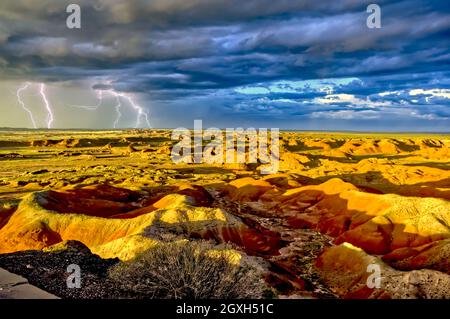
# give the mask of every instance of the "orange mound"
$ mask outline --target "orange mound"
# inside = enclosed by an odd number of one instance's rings
[[[344,298],[359,299],[364,299],[371,298],[375,299],[424,298],[450,298],[450,276],[440,272],[426,269],[407,272],[401,272],[390,267],[377,258],[369,255],[362,250],[348,243],[326,249],[322,255],[316,260],[315,266],[323,281],[336,293]],[[381,278],[379,286],[371,285],[374,281],[370,278],[374,274],[373,267],[379,267]]]
[[[267,210],[280,217],[284,217],[287,224],[294,228],[310,228],[335,237],[335,244],[348,242],[373,254],[387,254],[400,248],[417,247],[450,238],[450,229],[446,225],[450,224],[450,203],[442,199],[406,197],[388,194],[384,195],[361,192],[358,188],[339,179],[333,179],[321,184],[288,189],[283,189],[273,185],[271,189],[266,184],[248,197],[241,195],[238,199],[245,202],[249,197],[253,201],[259,201]],[[238,183],[245,184],[244,180]],[[258,183],[251,181],[253,185]]]
[[[91,198],[107,200],[121,202],[128,202],[136,200],[140,197],[139,193],[134,191],[122,188],[119,188],[104,184],[99,185],[92,185],[81,188],[69,189],[64,192],[71,194],[73,194],[82,198]]]
[[[303,140],[304,145],[309,148],[316,148],[324,150],[330,150],[331,148],[330,144],[329,144],[325,141],[319,140],[313,139],[315,140],[308,139],[304,139],[306,140]]]
[[[263,194],[274,187],[268,182],[261,180],[256,180],[250,177],[246,177],[230,182],[228,186],[227,191],[229,195],[233,200],[242,201],[247,201],[256,200]]]
[[[184,194],[173,193],[166,195],[150,205],[122,213],[114,214],[135,206],[136,202],[127,203],[110,201],[105,199],[93,199],[97,187],[60,192],[46,191],[28,194],[20,203],[0,231],[0,253],[4,253],[32,249],[42,249],[66,240],[77,240],[89,247],[92,251],[105,258],[118,257],[128,259],[140,252],[169,238],[182,239],[196,238],[213,239],[219,242],[232,242],[243,247],[245,251],[257,254],[276,254],[281,245],[279,235],[262,228],[250,228],[240,219],[218,208],[195,206],[211,200],[208,193],[200,186],[183,184],[169,188]],[[137,197],[135,193],[126,190],[101,186],[98,197],[111,198],[111,194],[116,194],[120,200]],[[77,200],[76,195],[84,196]]]
[[[450,239],[443,240],[436,241],[420,246],[399,248],[387,254],[382,257],[385,262],[397,269],[404,270],[422,269],[424,268],[436,270],[450,274]]]
[[[302,165],[311,161],[310,160],[307,156],[295,153],[288,152],[285,152],[281,153],[280,158],[279,169],[283,171],[289,170],[300,170],[304,168],[306,166]]]
[[[211,195],[201,186],[184,183],[185,184],[182,184],[176,185],[172,191],[174,193],[188,196],[192,198],[193,199],[196,206],[209,206],[211,203],[213,199]]]
[[[123,213],[134,209],[135,207],[130,203],[125,203],[117,201],[102,199],[97,199],[90,197],[84,197],[84,190],[74,190],[70,192],[64,192],[48,191],[45,196],[42,197],[41,204],[44,208],[55,211],[71,214],[81,214],[102,217],[109,217],[116,214]],[[88,194],[92,194],[89,190]]]
[[[356,155],[384,154],[398,154],[402,152],[398,145],[397,141],[384,139],[380,140],[355,140],[351,139],[338,149],[344,153],[348,153]]]

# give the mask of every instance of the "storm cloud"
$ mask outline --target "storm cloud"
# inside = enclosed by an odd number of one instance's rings
[[[155,126],[165,127],[187,124],[195,116],[202,116],[216,126],[265,125],[301,129],[391,129],[393,121],[401,121],[400,130],[447,130],[450,123],[450,7],[443,1],[378,1],[382,11],[382,29],[368,29],[366,6],[373,1],[219,0],[116,0],[78,1],[44,0],[39,2],[27,0],[2,0],[0,4],[0,86],[12,86],[25,81],[49,83],[62,92],[58,93],[60,108],[64,107],[65,88],[76,86],[92,96],[92,89],[103,90],[109,89],[139,96],[145,108],[152,111]],[[70,30],[66,25],[66,6],[71,3],[80,4],[82,14],[82,28]],[[60,126],[77,126],[76,122],[69,123],[55,121]],[[108,123],[101,123],[93,127],[107,127]]]

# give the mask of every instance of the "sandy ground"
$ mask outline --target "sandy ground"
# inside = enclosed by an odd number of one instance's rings
[[[366,258],[363,253],[380,258],[396,271],[433,269],[439,273],[439,280],[446,281],[450,268],[445,261],[450,227],[450,136],[444,135],[299,132],[282,132],[279,175],[261,176],[258,165],[227,164],[219,165],[195,164],[174,164],[169,156],[173,142],[169,130],[91,131],[18,131],[6,130],[0,133],[0,266],[25,277],[33,284],[63,298],[100,298],[139,297],[116,291],[107,278],[107,270],[120,259],[132,258],[138,252],[168,240],[213,239],[218,243],[230,241],[236,244],[236,254],[252,256],[267,271],[266,281],[284,297],[333,298],[346,295],[365,297],[380,296],[362,290],[342,289],[344,278],[336,284],[330,279],[338,276],[326,257],[337,248],[346,255],[347,250],[339,246],[344,241],[363,249],[359,254],[348,254],[353,265]],[[72,259],[84,264],[90,281],[82,290],[66,290],[64,279],[66,275],[64,265]],[[44,250],[66,240],[75,240],[87,246],[89,252],[70,250],[57,253]]]

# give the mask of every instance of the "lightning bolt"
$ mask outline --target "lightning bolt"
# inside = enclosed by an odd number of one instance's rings
[[[33,114],[31,110],[27,108],[25,104],[21,98],[21,95],[22,91],[26,90],[30,85],[29,81],[28,83],[27,81],[23,86],[18,89],[17,88],[16,96],[17,94],[17,99],[22,108],[29,114],[33,127],[34,128],[36,129],[37,127]]]
[[[47,117],[47,128],[51,128],[51,126],[54,120],[53,112],[52,110],[49,102],[46,95],[45,90],[46,87],[44,83],[41,83],[40,86],[40,91],[39,89],[40,95],[41,95],[43,100],[48,114]]]
[[[103,101],[103,92],[106,92],[110,94],[115,97],[117,103],[115,104],[116,117],[112,126],[116,129],[122,116],[121,110],[122,106],[122,100],[120,99],[125,99],[129,104],[137,113],[135,128],[140,127],[142,119],[144,119],[146,124],[148,128],[151,128],[151,123],[150,125],[148,113],[146,113],[142,107],[135,102],[131,96],[125,93],[120,93],[111,88],[107,90],[95,90],[97,95],[98,101],[97,105],[90,106],[82,105],[71,105],[74,107],[82,108],[89,111],[94,111],[98,109],[102,105]]]
[[[143,109],[140,105],[136,104],[132,98],[128,94],[122,93],[118,93],[115,91],[113,91],[115,95],[126,99],[129,103],[132,108],[137,111],[137,116],[135,128],[139,127],[141,123],[141,118],[144,118],[146,124],[148,128],[152,128],[148,118],[148,115]]]
[[[115,129],[117,126],[119,122],[122,115],[120,110],[121,106],[121,101],[119,97],[120,96],[115,96],[116,98],[117,103],[115,107],[117,115],[116,119],[113,125]]]
[[[115,111],[116,109],[116,117],[113,124],[114,128],[117,128],[122,117],[122,100],[126,100],[131,107],[137,114],[135,128],[141,127],[142,121],[149,129],[151,126],[148,113],[144,109],[144,108],[135,101],[132,96],[126,93],[118,92],[113,89],[109,89],[107,90],[95,90],[98,101],[96,105],[87,106],[85,105],[70,105],[73,107],[81,108],[90,111],[95,111],[102,105],[105,92],[111,94],[116,100]],[[46,122],[47,128],[51,128],[54,121],[55,120],[52,107],[47,96],[45,83],[39,83],[39,93],[42,98],[47,114]],[[30,87],[31,83],[27,82],[24,85],[18,88],[16,93],[18,102],[24,111],[26,111],[29,115],[34,128],[37,128],[36,121],[33,113],[25,104],[21,96],[22,92]]]
[[[103,96],[105,91],[115,97],[117,103],[115,104],[116,116],[113,125],[116,129],[122,117],[121,107],[122,109],[122,99],[125,99],[137,114],[135,128],[139,128],[143,120],[149,129],[151,126],[148,113],[127,93],[120,93],[111,88],[107,90],[95,90],[99,102],[95,105],[90,106],[80,105],[71,105],[74,107],[82,108],[89,111],[96,111],[103,103]],[[47,114],[46,122],[47,128],[51,128],[54,121],[54,114],[47,96],[45,83],[39,83],[39,93],[42,98]],[[36,122],[33,113],[25,104],[21,97],[22,92],[27,89],[32,84],[27,81],[24,85],[17,89],[16,94],[18,102],[21,106],[29,115],[34,128],[37,128]]]
[[[117,102],[115,106],[116,114],[116,118],[112,126],[116,129],[122,115],[120,109],[122,105],[121,104],[120,96],[114,91],[112,90],[105,90],[105,92],[107,92],[114,96]],[[97,96],[98,102],[97,104],[92,106],[82,105],[70,105],[73,107],[81,108],[85,110],[92,111],[94,111],[98,109],[103,103],[103,94],[104,96],[103,90],[94,90]]]
[[[46,95],[45,91],[46,87],[44,83],[40,83],[39,92],[45,105],[45,107],[47,111],[47,121],[46,119],[47,128],[51,128],[51,126],[54,120],[54,117],[52,109]],[[16,94],[18,102],[21,106],[29,115],[32,122],[34,128],[37,128],[37,126],[33,113],[25,104],[21,97],[21,93],[28,88],[31,84],[30,82],[26,82],[23,86],[18,88]]]
[[[137,118],[136,127],[139,127],[140,123],[141,117],[143,117],[147,126],[147,128],[151,128],[151,125],[149,121],[148,115],[143,109],[141,106],[135,103],[134,102],[131,98],[132,97],[127,96],[127,98],[134,109],[138,110],[138,114]]]

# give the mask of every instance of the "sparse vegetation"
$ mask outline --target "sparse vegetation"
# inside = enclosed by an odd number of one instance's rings
[[[212,254],[213,244],[203,241],[163,244],[156,248],[148,250],[130,261],[117,264],[109,273],[111,278],[118,283],[119,287],[134,294],[150,298],[206,299],[225,298],[260,298],[267,297],[267,291],[260,274],[257,270],[248,265],[243,266],[231,263],[226,254]]]

